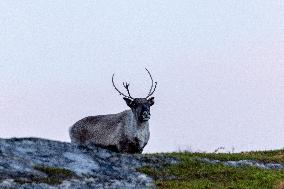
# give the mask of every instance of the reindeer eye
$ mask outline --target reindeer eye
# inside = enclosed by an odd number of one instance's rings
[[[137,107],[137,104],[134,102],[132,102],[131,105],[133,107]]]

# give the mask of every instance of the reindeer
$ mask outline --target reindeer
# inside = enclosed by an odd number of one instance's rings
[[[150,90],[146,98],[134,98],[131,96],[129,88],[130,84],[126,82],[123,82],[123,85],[126,90],[128,95],[126,95],[119,90],[115,85],[114,80],[114,73],[112,76],[112,83],[115,90],[122,96],[126,103],[130,108],[130,110],[126,110],[117,114],[90,116],[82,119],[75,123],[69,130],[70,137],[72,142],[84,146],[89,146],[93,145],[109,149],[116,152],[125,153],[142,153],[143,149],[147,143],[149,139],[150,135],[149,126],[150,112],[150,108],[154,103],[154,97],[151,97],[156,90],[157,82],[155,82],[155,85],[151,74],[147,68],[145,68],[149,75],[152,83]]]

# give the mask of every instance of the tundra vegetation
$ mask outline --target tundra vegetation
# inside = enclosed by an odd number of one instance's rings
[[[275,163],[284,164],[284,150],[247,152],[239,153],[192,153],[188,152],[172,153],[164,153],[165,156],[176,158],[180,163],[157,167],[146,166],[138,169],[140,171],[152,177],[155,181],[158,188],[183,188],[204,189],[206,188],[215,189],[225,188],[232,189],[284,189],[284,170],[275,170],[259,168],[251,166],[230,167],[220,163],[215,164],[199,161],[200,158],[207,158],[213,160],[219,160],[222,162],[228,161],[251,160],[266,163]]]

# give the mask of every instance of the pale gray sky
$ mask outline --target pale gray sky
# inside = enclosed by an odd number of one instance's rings
[[[2,0],[0,6],[0,138],[32,136],[69,141],[68,128],[76,121],[89,115],[116,113],[128,108],[111,85],[111,75],[115,71],[117,82],[130,81],[134,96],[143,97],[149,90],[150,82],[144,68],[150,69],[159,86],[155,94],[156,102],[152,109],[152,117],[150,121],[151,137],[145,151],[150,152],[170,151],[187,149],[205,151],[211,151],[223,145],[229,151],[233,147],[238,151],[284,148],[284,0],[268,1],[257,0],[215,1],[147,1],[119,0],[83,1],[67,0],[57,1],[39,0],[35,1],[27,0]]]

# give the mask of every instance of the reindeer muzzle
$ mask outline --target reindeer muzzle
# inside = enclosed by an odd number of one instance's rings
[[[144,111],[141,115],[141,120],[144,121],[148,121],[149,120],[151,116],[150,112]]]

